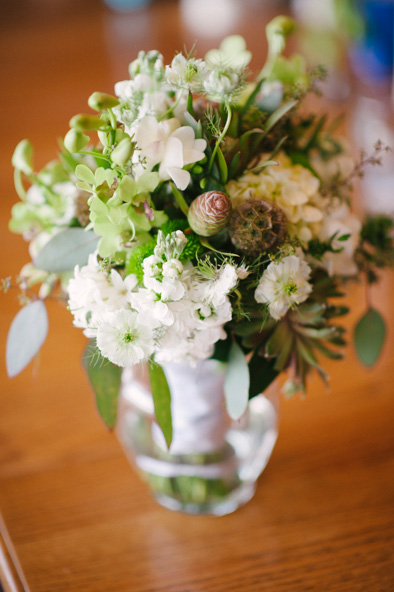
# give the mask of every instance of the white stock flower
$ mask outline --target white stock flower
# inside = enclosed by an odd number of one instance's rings
[[[197,162],[205,157],[206,139],[195,139],[194,130],[189,126],[182,126],[177,118],[158,122],[153,116],[147,116],[141,120],[136,129],[135,136],[140,160],[149,171],[159,163],[159,175],[162,180],[172,179],[177,187],[182,190],[186,189],[190,181],[190,173],[182,168],[185,166]]]
[[[272,262],[268,265],[261,278],[255,292],[255,298],[258,303],[268,303],[270,314],[274,319],[278,320],[284,316],[290,308],[306,300],[312,290],[312,286],[308,282],[311,270],[308,264],[302,259],[295,255],[291,255],[283,258],[279,263]]]
[[[141,325],[138,321],[138,313],[126,309],[122,309],[113,313],[107,313],[97,329],[97,345],[103,356],[107,358],[116,365],[123,367],[131,366],[148,358],[154,352],[154,344],[153,335],[149,328]]]

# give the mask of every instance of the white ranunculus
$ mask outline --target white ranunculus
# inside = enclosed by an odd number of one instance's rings
[[[268,303],[270,314],[274,319],[278,320],[286,314],[289,308],[291,308],[306,300],[312,290],[312,286],[308,282],[311,270],[308,264],[301,258],[295,255],[291,255],[283,258],[279,263],[272,262],[268,265],[261,278],[255,292],[255,298],[258,303]]]

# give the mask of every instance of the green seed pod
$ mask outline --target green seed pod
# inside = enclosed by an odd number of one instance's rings
[[[29,140],[25,139],[18,143],[14,151],[12,158],[12,165],[17,169],[28,175],[33,172],[33,161],[32,163],[33,150],[32,146]]]
[[[112,108],[119,105],[119,100],[115,97],[109,94],[105,93],[98,92],[94,92],[88,99],[88,104],[90,108],[97,111],[101,111],[107,109]]]
[[[70,119],[70,127],[78,131],[90,131],[94,130],[105,129],[107,126],[106,122],[98,116],[94,115],[83,114],[79,114]]]
[[[131,141],[130,136],[122,139],[112,152],[110,156],[112,162],[117,165],[124,166],[130,159],[132,155],[134,150],[134,146]]]
[[[237,250],[245,255],[256,257],[262,253],[271,250],[281,244],[287,236],[287,220],[282,210],[273,203],[258,199],[250,198],[241,203],[232,213],[229,224],[229,232],[231,241]]]
[[[68,151],[72,153],[76,153],[83,149],[89,142],[90,140],[89,136],[86,135],[81,132],[71,128],[64,138],[64,145]]]
[[[191,204],[188,215],[188,222],[193,231],[200,236],[211,236],[219,232],[224,229],[228,222],[231,214],[231,202],[229,198],[225,193],[218,191],[209,191],[198,196]]]

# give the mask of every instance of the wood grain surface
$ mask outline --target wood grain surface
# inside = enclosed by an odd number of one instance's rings
[[[261,477],[255,499],[234,514],[220,518],[190,516],[173,513],[157,506],[126,460],[115,437],[106,431],[98,418],[79,359],[86,343],[80,331],[72,327],[70,314],[55,303],[49,307],[51,332],[41,354],[39,367],[30,366],[21,376],[9,381],[1,361],[0,426],[0,579],[6,591],[57,592],[389,592],[394,590],[394,369],[393,274],[387,274],[379,287],[374,290],[374,304],[389,319],[389,333],[382,358],[374,369],[367,371],[359,366],[350,347],[345,362],[328,364],[332,385],[329,393],[313,378],[307,399],[283,400],[279,440],[269,465]],[[197,38],[200,55],[221,39],[198,36],[183,23],[178,2],[158,0],[145,11],[129,15],[115,15],[95,0],[19,0],[2,2],[0,10],[1,109],[0,162],[0,239],[1,277],[15,275],[28,259],[26,243],[6,230],[11,206],[16,201],[9,158],[17,142],[27,136],[35,146],[37,167],[56,155],[56,138],[65,135],[71,115],[86,110],[87,97],[95,90],[111,92],[115,81],[127,78],[127,66],[139,49],[159,48],[168,60],[185,45],[190,48]],[[255,56],[251,67],[258,68],[265,55],[264,24],[273,15],[260,2],[249,0],[235,29],[245,35]],[[4,360],[5,334],[19,305],[14,294],[0,295],[1,356]],[[349,299],[354,308],[347,322],[349,328],[364,308],[364,286],[349,287]]]

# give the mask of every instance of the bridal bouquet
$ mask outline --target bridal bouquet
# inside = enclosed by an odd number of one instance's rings
[[[286,38],[294,26],[288,17],[277,17],[267,26],[268,56],[256,78],[247,69],[251,56],[242,37],[230,36],[202,59],[180,53],[166,66],[159,51],[140,52],[129,68],[130,79],[115,84],[115,96],[95,91],[87,101],[93,112],[73,117],[57,158],[38,172],[34,172],[31,143],[24,139],[14,151],[15,183],[20,200],[13,208],[10,229],[28,240],[32,261],[23,268],[18,279],[24,305],[11,325],[7,346],[7,366],[10,377],[21,371],[39,351],[47,333],[46,299],[55,297],[67,303],[75,323],[91,341],[83,359],[104,421],[114,427],[122,368],[148,363],[156,416],[169,446],[172,439],[170,393],[163,368],[169,363],[195,363],[211,357],[228,364],[224,390],[230,417],[241,417],[249,399],[264,390],[283,370],[289,370],[286,392],[305,390],[307,375],[314,369],[326,380],[321,357],[340,358],[345,332],[336,322],[348,309],[337,302],[348,279],[364,276],[369,283],[377,280],[376,269],[392,263],[392,221],[382,216],[362,222],[351,208],[352,181],[361,175],[364,164],[379,164],[380,154],[387,148],[378,141],[372,154],[353,162],[344,141],[335,137],[325,115],[315,116],[302,107],[307,93],[315,91],[322,71],[308,72],[302,56],[283,57]],[[384,320],[369,306],[354,330],[356,349],[366,366],[375,363],[384,339]],[[4,288],[12,287],[11,280],[4,280]]]

